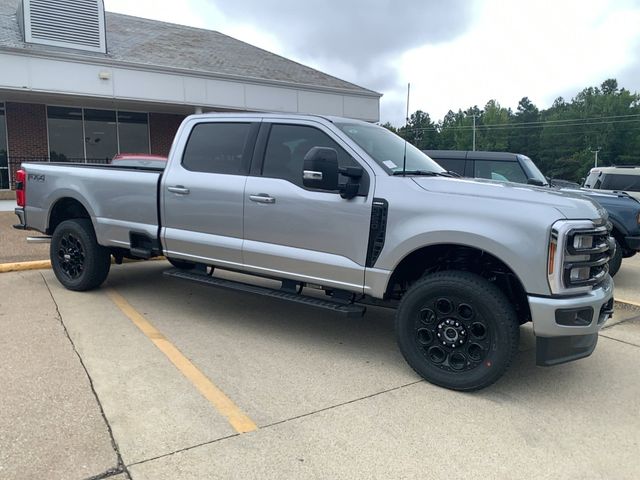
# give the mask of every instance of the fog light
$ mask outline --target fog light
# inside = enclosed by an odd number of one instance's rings
[[[557,310],[555,315],[557,324],[565,326],[589,326],[592,321],[594,312],[592,308],[577,309],[569,309]]]
[[[579,250],[592,248],[593,244],[593,236],[587,235],[576,235],[573,241],[573,245],[574,249]]]
[[[589,280],[590,276],[590,267],[579,267],[571,269],[570,277],[570,281],[572,282]]]

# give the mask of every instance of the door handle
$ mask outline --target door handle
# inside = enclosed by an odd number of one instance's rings
[[[272,204],[276,203],[276,199],[272,197],[267,194],[258,194],[256,195],[251,195],[249,196],[250,200],[254,202],[268,204]]]
[[[172,186],[167,188],[169,192],[175,193],[178,194],[186,195],[190,193],[190,190],[180,185],[176,186]]]

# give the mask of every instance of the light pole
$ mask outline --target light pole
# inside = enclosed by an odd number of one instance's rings
[[[472,150],[475,151],[476,149],[476,116],[474,113],[473,118],[473,145]]]
[[[598,165],[598,154],[601,149],[599,146],[596,150],[590,150],[592,154],[593,152],[595,155],[594,167],[597,167]]]

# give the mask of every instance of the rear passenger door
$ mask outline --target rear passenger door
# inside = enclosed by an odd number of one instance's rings
[[[245,210],[245,238],[243,253],[246,269],[258,273],[288,278],[355,291],[362,291],[371,215],[374,177],[368,166],[355,160],[345,144],[322,124],[309,121],[290,123],[280,121],[272,124],[264,122],[258,142],[255,169],[248,178],[244,200]],[[307,152],[314,146],[335,148],[340,166],[361,166],[364,170],[359,196],[349,200],[344,199],[335,191],[312,190],[304,187],[302,182],[303,160]]]
[[[184,126],[188,132],[192,128],[187,138],[179,133],[177,143],[172,149],[176,152],[183,152],[182,158],[171,158],[161,184],[162,239],[166,254],[170,257],[230,267],[242,266],[243,216],[244,190],[254,145],[259,128],[259,120],[243,118],[238,120],[226,118],[215,121],[200,119]]]

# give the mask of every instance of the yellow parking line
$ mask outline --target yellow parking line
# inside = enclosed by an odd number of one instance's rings
[[[137,311],[118,293],[112,289],[107,289],[107,294],[120,309],[156,346],[217,410],[220,414],[224,416],[235,430],[239,433],[245,433],[257,430],[257,425],[217,387],[158,330],[141,314]]]

